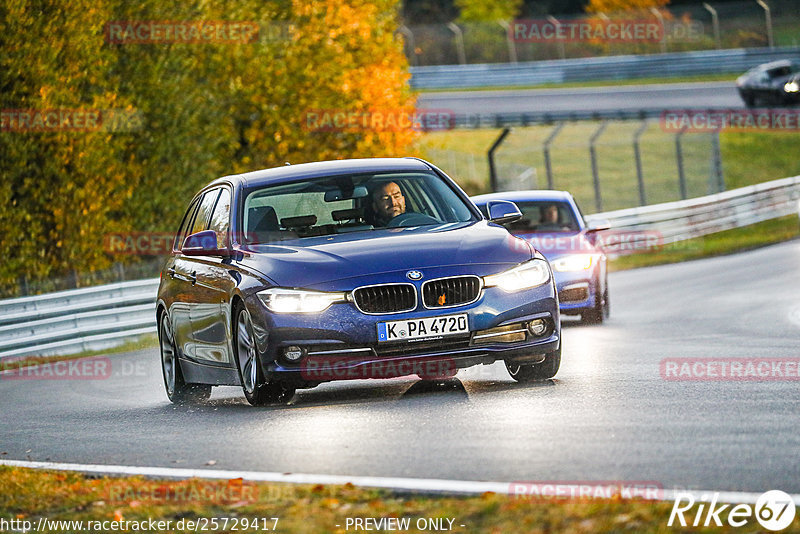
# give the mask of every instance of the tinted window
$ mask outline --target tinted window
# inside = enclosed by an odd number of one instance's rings
[[[213,190],[206,192],[203,196],[191,230],[189,235],[205,230],[208,226],[209,218],[220,192],[220,189],[213,189]]]
[[[411,171],[316,178],[300,182],[261,187],[246,192],[242,223],[247,243],[328,235],[338,233],[366,231],[390,227],[435,225],[476,220],[468,206],[444,180],[432,173]]]
[[[217,246],[221,249],[227,247],[227,238],[229,226],[230,203],[231,199],[230,191],[226,188],[223,188],[220,194],[210,220],[208,228],[215,231],[217,235]]]
[[[574,232],[580,229],[571,206],[567,202],[553,201],[538,201],[536,202],[515,202],[524,216],[520,220],[507,224],[507,228],[512,231],[545,232]]]

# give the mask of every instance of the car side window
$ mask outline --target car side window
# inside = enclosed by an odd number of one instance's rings
[[[173,250],[179,250],[181,247],[187,235],[189,227],[192,223],[194,214],[197,208],[198,203],[196,201],[191,203],[185,214],[175,238],[173,245]]]
[[[218,188],[206,192],[203,196],[196,216],[189,235],[205,230],[207,228],[210,216],[217,199],[220,193],[220,189]]]
[[[209,229],[215,231],[217,238],[217,246],[220,250],[226,248],[228,244],[228,236],[231,196],[230,192],[227,188],[223,188],[216,203],[216,205],[210,219],[209,225]]]

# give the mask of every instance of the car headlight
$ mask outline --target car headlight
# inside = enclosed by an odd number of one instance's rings
[[[797,81],[790,81],[785,84],[784,87],[785,92],[790,93],[795,93],[799,91],[800,91],[800,83],[799,85]]]
[[[589,254],[577,254],[573,255],[565,256],[551,262],[552,267],[554,271],[565,272],[569,272],[587,270],[591,268],[593,263],[593,257]]]
[[[320,312],[326,309],[332,304],[336,302],[341,302],[346,300],[346,293],[338,292],[326,292],[278,288],[271,288],[258,292],[258,295],[269,310],[278,313],[307,313]]]
[[[484,277],[484,282],[486,287],[496,286],[505,291],[512,292],[535,287],[545,284],[550,278],[549,268],[546,262],[540,259],[533,259],[506,271],[497,274]]]

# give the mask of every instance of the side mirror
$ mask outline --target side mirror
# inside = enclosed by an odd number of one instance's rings
[[[487,203],[487,209],[488,217],[490,221],[501,225],[517,221],[522,218],[522,214],[514,202],[498,200],[500,201],[491,201]]]
[[[180,251],[187,256],[223,256],[228,254],[228,249],[219,249],[217,245],[217,235],[215,231],[211,230],[205,230],[188,236],[185,241]]]

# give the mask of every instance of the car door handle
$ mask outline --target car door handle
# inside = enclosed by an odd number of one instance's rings
[[[198,282],[197,281],[196,271],[193,271],[189,277],[188,277],[190,282],[191,280],[192,285],[194,285]]]
[[[175,269],[173,268],[169,268],[168,270],[168,274],[170,277],[171,278],[175,278],[177,273]]]

